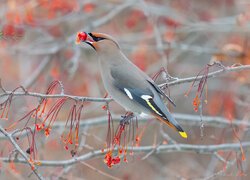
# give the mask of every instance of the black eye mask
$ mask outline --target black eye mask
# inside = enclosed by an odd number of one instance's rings
[[[101,37],[97,37],[92,34],[93,33],[88,33],[92,38],[95,42],[96,42],[106,39],[106,38]]]

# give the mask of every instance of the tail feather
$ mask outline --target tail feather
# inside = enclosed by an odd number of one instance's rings
[[[187,138],[187,134],[176,121],[172,116],[173,115],[169,115],[172,117],[168,119],[164,117],[164,118],[160,116],[156,115],[154,115],[158,120],[166,124],[170,127],[174,129],[179,132],[180,136],[184,138]]]

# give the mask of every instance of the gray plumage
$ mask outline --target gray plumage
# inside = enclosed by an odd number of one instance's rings
[[[136,66],[123,54],[118,45],[116,41],[111,37],[105,34],[97,33],[89,33],[89,39],[85,41],[93,47],[96,51],[99,57],[99,62],[101,73],[102,79],[106,90],[111,97],[128,111],[140,114],[142,113],[152,115],[158,119],[164,122],[170,126],[178,131],[182,137],[186,138],[187,136],[180,126],[170,113],[169,111],[163,102],[162,98],[166,97],[171,101],[161,90],[154,82],[152,79]]]

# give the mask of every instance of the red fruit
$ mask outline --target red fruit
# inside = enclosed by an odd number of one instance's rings
[[[86,13],[92,13],[94,10],[96,6],[96,5],[92,3],[88,3],[83,6],[83,11]]]
[[[4,36],[14,36],[15,34],[15,27],[12,25],[9,24],[4,26],[2,31]]]
[[[78,32],[75,43],[78,44],[80,44],[81,41],[85,41],[87,38],[87,33],[83,32]]]
[[[79,32],[78,35],[78,39],[82,41],[85,41],[87,38],[87,33],[83,32]]]
[[[112,164],[115,164],[113,165],[118,164],[120,163],[120,157],[118,156],[112,159]]]

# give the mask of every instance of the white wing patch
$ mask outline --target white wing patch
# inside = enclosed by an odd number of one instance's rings
[[[128,97],[129,97],[132,101],[133,97],[129,90],[125,88],[124,89],[124,90]]]
[[[146,101],[149,101],[147,100],[152,99],[152,97],[148,95],[143,95],[140,97]]]

